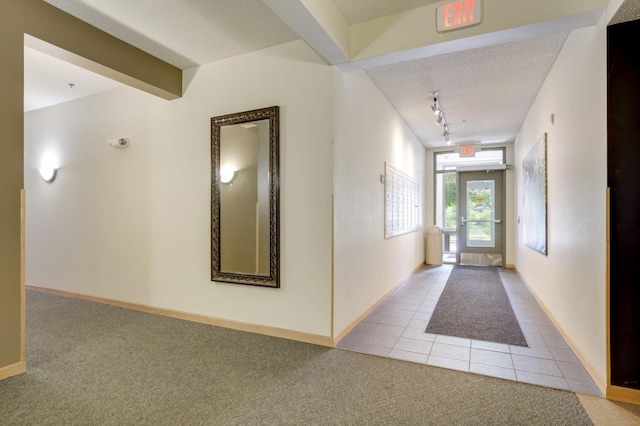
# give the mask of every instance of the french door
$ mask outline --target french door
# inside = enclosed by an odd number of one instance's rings
[[[470,265],[484,265],[503,266],[504,251],[504,170],[487,170],[486,171],[458,172],[458,214],[457,225],[458,263]]]

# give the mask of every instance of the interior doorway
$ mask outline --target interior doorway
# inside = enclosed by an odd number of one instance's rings
[[[505,208],[504,184],[505,180],[504,173],[506,166],[506,148],[502,147],[479,148],[472,156],[462,157],[458,152],[450,151],[438,152],[434,154],[435,192],[435,224],[443,230],[443,263],[456,263],[502,266],[504,260],[505,234],[504,214]]]

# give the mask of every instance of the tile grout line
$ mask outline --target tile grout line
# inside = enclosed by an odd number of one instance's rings
[[[501,270],[500,276],[512,306],[521,327],[526,324],[525,328],[537,330],[542,342],[537,344],[530,343],[532,331],[523,332],[529,344],[527,349],[540,350],[534,354],[513,353],[511,345],[505,345],[508,352],[486,348],[501,343],[480,341],[469,338],[469,345],[456,345],[454,339],[463,339],[450,336],[430,335],[424,332],[427,323],[444,288],[453,266],[447,265],[437,274],[418,274],[409,278],[384,302],[371,314],[374,326],[385,326],[402,328],[397,336],[390,337],[386,342],[393,341],[392,348],[381,347],[361,340],[355,343],[358,348],[368,348],[376,354],[408,361],[465,371],[522,382],[574,391],[582,391],[586,388],[594,389],[591,393],[600,395],[589,376],[587,380],[576,378],[568,378],[558,362],[579,366],[584,369],[566,343],[546,316],[530,293],[516,277],[504,277],[510,272]],[[508,356],[512,367],[507,367],[486,363],[500,361],[472,361],[472,354],[474,349],[488,353]],[[433,354],[433,348],[438,345],[467,348],[465,360],[445,356],[446,354]],[[380,320],[393,321],[382,317],[394,316],[384,312],[398,312],[400,311],[412,313],[405,326],[386,324]],[[540,367],[531,367],[532,371],[517,369],[514,356]],[[551,348],[560,351],[568,351],[577,362],[557,359]],[[545,335],[550,340],[561,340],[564,345],[560,347],[550,346],[545,339]],[[551,375],[540,372],[552,365],[561,375]],[[415,336],[421,328],[415,328],[421,321],[422,337],[428,336],[428,339],[416,339],[406,336]],[[549,378],[545,384],[532,380],[541,376]],[[510,371],[514,375],[507,377],[496,372]],[[409,350],[406,347],[424,348],[422,352]],[[578,390],[573,390],[570,381],[577,383]],[[538,326],[544,326],[549,333],[542,333]],[[398,309],[398,305],[405,305],[409,310]],[[423,306],[428,302],[433,305],[425,310]],[[361,339],[377,332],[369,331]],[[485,348],[474,346],[474,342],[480,346],[484,344]],[[528,375],[529,380],[518,379]],[[483,368],[485,372],[474,371]],[[490,369],[495,374],[487,374]],[[561,382],[562,386],[558,385],[558,378]],[[466,363],[466,368],[459,368]],[[425,358],[424,362],[416,360]],[[416,298],[417,294],[425,294]],[[348,345],[342,349],[350,349]],[[542,356],[548,354],[551,358]]]

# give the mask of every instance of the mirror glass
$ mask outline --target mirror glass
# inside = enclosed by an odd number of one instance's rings
[[[212,118],[212,280],[246,284],[279,287],[278,260],[278,106]]]

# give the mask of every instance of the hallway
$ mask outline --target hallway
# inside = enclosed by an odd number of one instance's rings
[[[529,347],[523,347],[456,337],[424,333],[427,325],[454,265],[438,266],[425,266],[398,286],[389,297],[338,343],[338,348],[484,375],[598,396],[602,394],[558,331],[518,276],[513,270],[500,269],[500,276]]]

